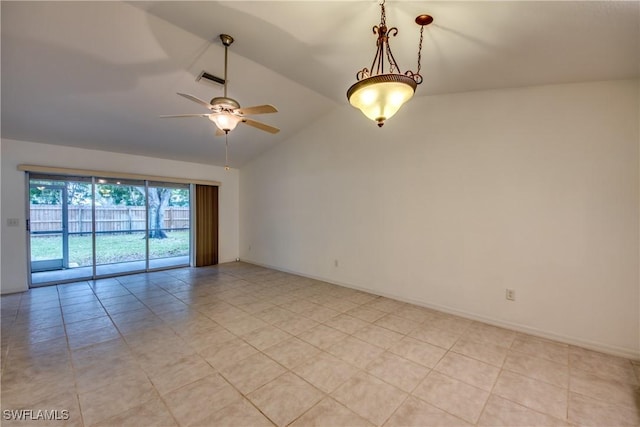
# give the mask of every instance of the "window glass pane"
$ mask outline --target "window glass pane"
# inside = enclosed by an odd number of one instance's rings
[[[95,210],[96,256],[96,274],[100,276],[142,270],[146,269],[146,215],[144,182],[137,181],[96,178]]]
[[[93,274],[92,241],[91,233],[92,229],[92,184],[83,180],[65,180],[58,176],[54,178],[40,176],[30,180],[29,187],[30,215],[30,237],[32,285],[37,285],[54,282],[77,280],[91,278]]]
[[[177,184],[158,185],[159,183],[149,187],[149,256],[151,268],[158,268],[189,264],[190,244],[190,235],[189,231],[190,223],[189,186]]]
[[[172,183],[153,181],[149,181],[149,186],[152,187],[159,187],[177,189],[183,189],[187,190],[190,188],[189,184],[176,183]]]
[[[29,177],[32,182],[41,181],[55,181],[63,183],[69,181],[91,183],[92,178],[88,176],[73,176],[50,174],[30,173]]]

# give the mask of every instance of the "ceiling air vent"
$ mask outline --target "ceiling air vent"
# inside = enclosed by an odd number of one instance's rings
[[[195,81],[200,81],[205,83],[210,84],[217,86],[225,84],[225,80],[222,78],[213,75],[205,71],[202,71],[198,76]]]

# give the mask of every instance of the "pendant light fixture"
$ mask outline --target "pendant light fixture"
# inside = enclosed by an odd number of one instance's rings
[[[386,22],[385,0],[380,2],[381,12],[380,24],[373,27],[373,33],[377,35],[377,50],[370,69],[365,68],[357,73],[357,82],[350,87],[347,92],[347,97],[351,105],[359,109],[370,119],[376,121],[379,127],[383,126],[386,120],[394,115],[413,95],[418,84],[422,83],[423,79],[420,73],[421,67],[421,53],[424,27],[433,22],[433,18],[429,15],[424,14],[417,17],[415,21],[420,27],[420,37],[418,53],[418,64],[416,72],[411,71],[401,72],[391,50],[388,37],[397,35],[398,31],[396,27],[388,28]],[[385,72],[385,66],[389,68]]]

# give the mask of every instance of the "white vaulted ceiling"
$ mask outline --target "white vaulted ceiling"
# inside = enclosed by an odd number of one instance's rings
[[[214,137],[214,125],[205,119],[159,119],[162,114],[205,113],[198,105],[176,95],[180,91],[208,100],[222,94],[222,88],[194,81],[202,70],[222,77],[224,52],[217,35],[228,32],[236,39],[229,52],[229,95],[245,106],[269,103],[278,107],[280,113],[254,117],[283,130],[274,136],[242,125],[230,134],[231,165],[238,168],[279,142],[289,138],[330,111],[347,105],[345,91],[355,80],[355,72],[371,64],[376,42],[370,28],[380,20],[377,1],[83,2],[1,2],[2,137],[144,155],[219,165],[224,165],[224,138]],[[640,74],[640,2],[575,2],[387,1],[387,22],[400,30],[390,43],[402,71],[416,68],[419,27],[412,20],[420,13],[434,15],[435,23],[426,28],[422,63],[425,82],[418,88],[416,96],[467,91],[598,80],[637,78]],[[345,120],[366,120],[357,110],[345,108]]]

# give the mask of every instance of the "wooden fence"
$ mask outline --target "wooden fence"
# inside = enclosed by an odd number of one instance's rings
[[[133,231],[144,231],[146,227],[145,220],[145,207],[141,206],[119,207],[96,207],[96,232]],[[50,205],[30,205],[30,227],[32,232],[62,231],[62,206]],[[92,226],[92,210],[90,206],[68,206],[68,233],[90,233]],[[165,209],[164,228],[168,229],[189,228],[189,207],[169,207]]]

